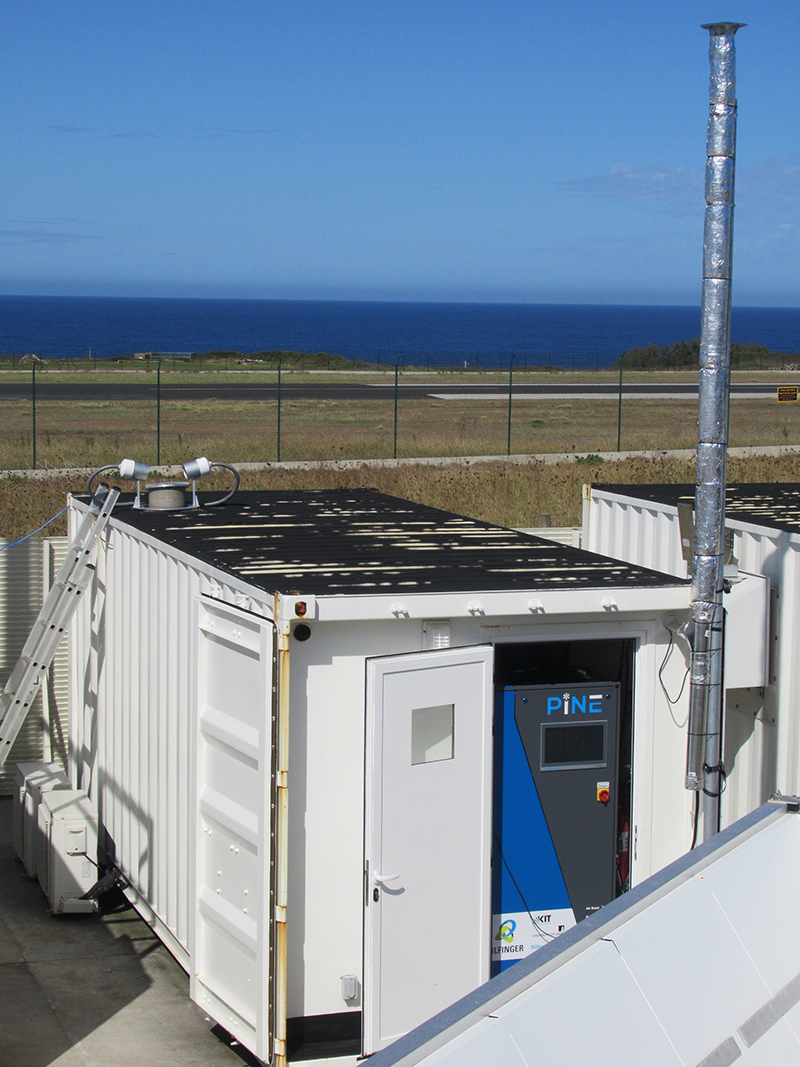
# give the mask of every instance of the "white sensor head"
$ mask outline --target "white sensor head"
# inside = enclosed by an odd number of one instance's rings
[[[203,456],[183,464],[183,468],[184,476],[189,479],[194,480],[201,478],[210,473],[212,465],[208,459]]]
[[[123,459],[119,465],[119,472],[121,477],[139,481],[145,481],[149,475],[150,469],[148,465],[131,459]]]

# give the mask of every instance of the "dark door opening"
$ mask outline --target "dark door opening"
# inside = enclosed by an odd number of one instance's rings
[[[629,884],[629,841],[633,721],[633,639],[497,644],[495,662],[495,688],[492,957],[494,974],[540,946],[625,891]]]

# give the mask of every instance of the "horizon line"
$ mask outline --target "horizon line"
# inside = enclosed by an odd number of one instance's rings
[[[575,307],[655,307],[693,309],[700,311],[700,301],[688,303],[634,301],[548,300],[435,298],[365,297],[361,296],[339,297],[222,296],[103,294],[81,294],[0,292],[0,299],[73,300],[161,300],[166,301],[291,303],[338,304],[344,303],[361,304],[400,304],[421,305],[434,304],[502,306]],[[800,304],[733,303],[733,309],[800,310]]]

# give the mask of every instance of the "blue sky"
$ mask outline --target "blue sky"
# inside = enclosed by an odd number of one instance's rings
[[[737,36],[739,119],[734,297],[739,304],[800,306],[800,62],[800,4],[766,0],[585,3],[526,0],[158,0],[7,0],[2,39],[4,165],[0,182],[0,292],[42,294],[693,304],[699,300],[703,207],[702,186],[708,101],[708,36],[699,24],[722,19],[749,23]]]

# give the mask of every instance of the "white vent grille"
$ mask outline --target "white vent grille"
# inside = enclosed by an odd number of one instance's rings
[[[0,539],[0,685],[4,686],[18,658],[43,602],[43,540],[32,538],[15,545],[12,539]],[[12,747],[10,755],[0,774],[0,795],[12,795],[17,763],[42,760],[42,697],[39,693]]]
[[[423,622],[423,649],[427,650],[432,649],[449,648],[451,644],[450,625],[449,620],[428,620]]]
[[[0,539],[0,686],[4,685],[14,666],[42,606],[45,591],[64,558],[68,542],[67,538],[30,538],[18,544],[13,544],[13,539]],[[0,775],[0,795],[12,795],[17,762],[53,760],[65,768],[67,728],[67,640],[62,640],[50,670],[47,684],[37,696]],[[53,717],[53,730],[45,731],[45,714],[48,710]]]

